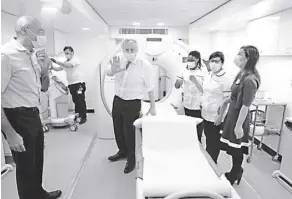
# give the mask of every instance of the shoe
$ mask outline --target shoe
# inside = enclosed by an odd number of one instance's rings
[[[122,153],[118,152],[118,153],[114,155],[109,157],[108,160],[109,160],[113,162],[126,158],[126,155]]]
[[[81,118],[80,122],[79,123],[80,125],[86,123],[87,119],[88,118]]]
[[[62,191],[61,190],[57,190],[57,191],[48,192],[40,199],[55,199],[59,198],[62,194]]]
[[[129,164],[127,161],[124,171],[124,173],[127,174],[133,171],[135,167],[135,164],[133,163]]]
[[[241,181],[243,175],[243,171],[244,171],[242,167],[240,171],[238,174],[237,174],[235,178],[234,178],[229,174],[231,173],[225,173],[225,176],[230,183],[232,186],[236,181],[238,186],[239,185]]]
[[[237,176],[237,185],[239,185],[243,175],[243,171],[244,171],[242,167],[238,175]]]

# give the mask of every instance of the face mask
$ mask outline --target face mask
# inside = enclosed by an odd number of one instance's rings
[[[28,36],[28,38],[32,43],[34,47],[34,48],[38,48],[42,47],[46,44],[47,40],[47,37],[45,36],[38,36],[30,30],[28,29],[26,30],[29,30],[35,37],[36,35],[37,40],[36,41],[32,41]]]
[[[234,64],[241,68],[246,62],[246,60],[242,60],[244,59],[239,55],[237,55],[234,60]]]
[[[217,63],[210,63],[210,67],[213,73],[215,73],[219,71],[219,69],[220,71],[222,67],[221,63],[215,64]]]
[[[126,60],[131,62],[131,61],[135,60],[136,56],[136,53],[128,53],[124,52],[124,57],[125,55]]]
[[[196,62],[188,62],[188,67],[190,68],[194,68],[196,66]]]

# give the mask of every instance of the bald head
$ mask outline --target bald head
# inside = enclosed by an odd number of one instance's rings
[[[23,29],[27,28],[36,29],[41,29],[41,25],[39,21],[35,18],[31,16],[23,16],[19,18],[16,23],[15,28],[16,34],[19,35],[23,30]]]

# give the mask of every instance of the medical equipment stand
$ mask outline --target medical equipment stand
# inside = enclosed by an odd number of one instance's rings
[[[292,161],[291,157],[292,157],[291,153],[292,147],[291,143],[292,141],[292,129],[289,128],[287,124],[286,124],[289,131],[286,135],[284,140],[283,141],[283,156],[282,161],[280,166],[280,170],[278,170],[274,171],[272,175],[273,177],[278,179],[280,183],[292,193],[292,169],[291,171],[292,165]],[[286,119],[287,121],[285,122],[289,123],[289,121],[292,125],[292,117]]]
[[[271,130],[274,132],[275,132],[280,135],[280,137],[278,143],[276,154],[277,155],[273,156],[273,161],[278,161],[279,155],[280,145],[282,138],[282,133],[284,122],[285,113],[287,104],[285,103],[276,103],[270,100],[255,100],[252,104],[254,107],[255,105],[255,116],[252,122],[253,126],[252,138],[249,155],[247,159],[247,162],[250,163],[252,158],[252,154],[254,145],[254,141],[255,137],[256,127],[257,115],[259,110],[259,106],[265,106],[266,111],[267,109],[267,107],[270,106],[282,106],[283,108],[283,112],[280,129],[266,129]],[[266,126],[264,127],[266,128]]]
[[[1,153],[1,178],[5,176],[9,171],[13,170],[13,168],[10,164],[6,164],[4,150],[3,144],[4,138],[2,134],[1,148],[2,152]]]

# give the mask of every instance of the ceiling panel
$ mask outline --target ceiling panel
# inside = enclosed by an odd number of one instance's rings
[[[185,26],[204,15],[210,11],[228,1],[226,0],[117,0],[87,0],[94,8],[105,20],[109,25],[121,26],[122,25],[132,25],[133,22],[139,22],[143,26],[155,26],[159,22],[163,22],[167,26]]]

